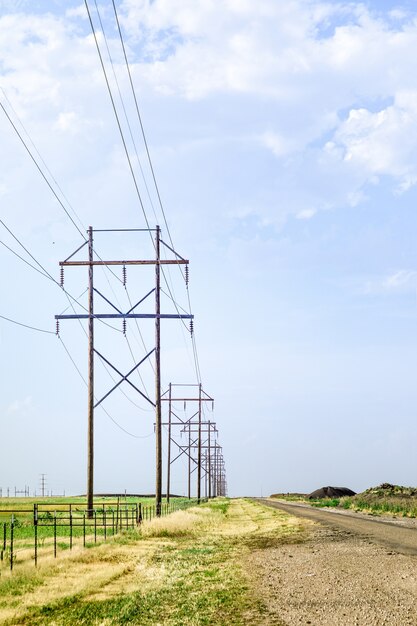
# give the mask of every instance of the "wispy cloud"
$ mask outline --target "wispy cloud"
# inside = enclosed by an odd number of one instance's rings
[[[367,279],[362,287],[361,292],[367,295],[376,295],[381,294],[392,295],[416,292],[417,286],[417,270],[408,270],[402,269],[377,278]]]
[[[17,399],[8,405],[6,412],[10,415],[21,415],[25,416],[29,414],[33,406],[33,401],[32,396],[28,396],[23,399]]]

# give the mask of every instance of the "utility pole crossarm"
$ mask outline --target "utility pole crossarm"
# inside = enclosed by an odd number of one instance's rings
[[[102,260],[84,261],[62,261],[58,263],[62,267],[71,266],[75,267],[80,266],[118,266],[141,265],[188,265],[190,260],[184,259],[162,259],[158,261],[156,260],[148,259],[146,260],[114,260],[106,261]]]
[[[194,319],[194,315],[190,314],[143,314],[127,313],[115,314],[111,313],[109,314],[81,314],[59,315],[55,315],[55,320],[76,319],[90,319],[90,317],[97,319]]]

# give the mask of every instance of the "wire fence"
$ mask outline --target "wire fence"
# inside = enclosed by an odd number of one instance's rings
[[[0,569],[10,568],[11,572],[18,563],[27,563],[33,561],[36,568],[40,558],[46,556],[57,558],[59,554],[77,547],[91,547],[123,532],[136,529],[144,522],[150,521],[156,517],[156,505],[139,502],[127,503],[104,502],[90,510],[79,504],[56,504],[54,509],[51,504],[35,503],[31,509],[2,510],[2,514],[10,514],[10,518],[0,523],[1,534],[0,545]],[[181,510],[197,505],[197,499],[187,499],[185,500],[171,500],[161,506],[160,516],[166,516],[176,511]]]

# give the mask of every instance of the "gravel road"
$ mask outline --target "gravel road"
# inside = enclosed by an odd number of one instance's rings
[[[347,510],[316,509],[308,505],[277,502],[265,499],[259,499],[265,505],[285,511],[294,515],[302,517],[350,532],[353,532],[368,541],[379,543],[400,553],[405,554],[417,555],[417,531],[416,520],[396,519],[392,517],[373,517]]]
[[[251,555],[250,572],[267,606],[265,625],[296,626],[307,624],[318,626],[417,626],[417,544],[417,529],[402,520],[393,519],[382,522],[374,518],[368,519],[361,515],[343,514],[265,500],[257,501],[305,518],[306,541],[260,550]]]

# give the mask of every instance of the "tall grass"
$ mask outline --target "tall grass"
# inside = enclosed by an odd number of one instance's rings
[[[393,496],[381,497],[375,494],[359,494],[361,495],[341,499],[340,506],[346,509],[350,509],[378,514],[390,514],[413,518],[417,518],[417,497],[406,497],[402,498],[397,496]]]

